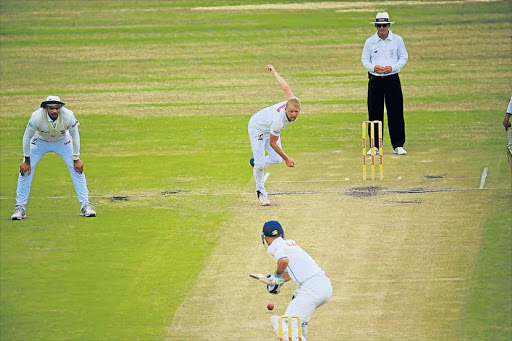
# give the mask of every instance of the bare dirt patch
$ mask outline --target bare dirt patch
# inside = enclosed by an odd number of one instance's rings
[[[353,188],[348,191],[348,195],[355,197],[363,197],[376,196],[378,193],[380,189],[379,187],[371,186],[367,187],[361,187]]]

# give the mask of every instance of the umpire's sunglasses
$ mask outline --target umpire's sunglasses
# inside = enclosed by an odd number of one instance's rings
[[[390,24],[375,24],[375,26],[379,28],[382,27],[386,27]]]

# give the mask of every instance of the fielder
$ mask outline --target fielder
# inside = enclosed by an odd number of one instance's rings
[[[267,285],[267,290],[272,294],[278,294],[282,285],[291,279],[298,285],[286,310],[284,315],[297,315],[301,317],[303,334],[303,341],[306,341],[307,329],[311,315],[316,308],[326,303],[331,298],[333,290],[329,279],[311,256],[300,247],[294,240],[284,239],[284,231],[279,222],[275,221],[269,221],[264,224],[261,236],[264,246],[267,242],[268,248],[267,253],[278,264],[275,273],[269,277],[272,283],[271,285]],[[273,314],[270,319],[277,337],[279,328],[278,321],[279,316]],[[297,340],[298,330],[295,318],[292,323],[293,336],[293,340]],[[284,339],[288,340],[288,326],[286,320],[283,320],[283,333]]]
[[[87,183],[83,169],[84,164],[80,159],[80,137],[78,129],[79,123],[72,111],[64,107],[65,103],[57,96],[49,96],[40,104],[41,108],[33,112],[25,131],[23,138],[23,147],[24,159],[20,166],[20,174],[18,178],[16,202],[11,220],[20,220],[26,218],[26,205],[28,201],[33,176],[37,164],[44,154],[51,152],[57,153],[65,162],[70,173],[81,207],[81,216],[88,217],[96,217],[95,208],[89,202]]]
[[[253,173],[256,184],[256,192],[261,206],[269,206],[270,202],[264,184],[264,167],[280,163],[284,159],[287,167],[295,167],[295,161],[286,154],[282,149],[280,135],[282,130],[290,123],[295,122],[301,110],[301,103],[294,95],[286,81],[279,75],[273,66],[269,64],[266,70],[272,72],[285,93],[287,100],[262,109],[252,116],[248,125],[248,129],[253,155],[250,161],[251,166],[253,166]],[[265,156],[265,149],[268,155]]]

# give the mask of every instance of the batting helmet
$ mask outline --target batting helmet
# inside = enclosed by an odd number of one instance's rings
[[[284,238],[284,231],[282,227],[278,221],[272,220],[273,221],[268,221],[264,224],[263,229],[261,233],[261,238],[264,245],[265,245],[265,241],[264,236],[271,237],[276,237],[280,235]]]
[[[278,221],[272,220],[271,221],[267,221],[263,226],[262,235],[269,237],[276,237],[282,234],[284,238],[284,231],[281,225]]]

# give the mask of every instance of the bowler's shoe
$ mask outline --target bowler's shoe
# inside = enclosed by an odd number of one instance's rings
[[[257,195],[261,206],[270,206],[270,202],[267,195],[263,195],[260,191],[257,191]]]

